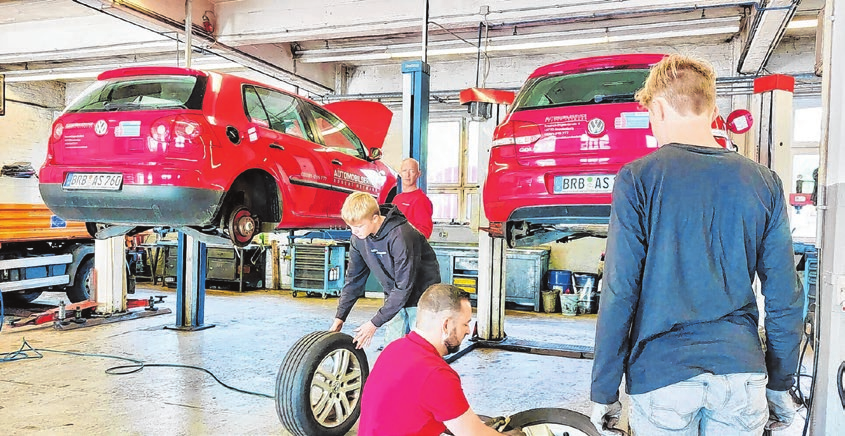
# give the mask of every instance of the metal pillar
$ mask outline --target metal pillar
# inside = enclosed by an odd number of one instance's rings
[[[506,275],[506,246],[504,238],[492,238],[488,232],[479,231],[479,274],[477,286],[477,316],[478,338],[485,341],[500,341],[505,339],[504,323],[505,307]],[[506,114],[506,105],[496,104],[491,107],[491,117],[487,119],[474,119],[470,121],[468,129],[475,129],[478,133],[479,143],[477,159],[478,163],[479,185],[483,186],[486,179],[493,131]],[[477,208],[479,214],[478,221],[478,227],[489,227],[489,222],[481,208]],[[483,205],[483,199],[479,203]]]
[[[792,152],[793,124],[793,107],[792,103],[795,79],[791,76],[779,75],[771,75],[754,79],[754,92],[759,100],[758,128],[757,135],[757,149],[754,157],[760,163],[774,170],[781,179],[785,187],[784,192],[788,201],[791,186],[795,185],[793,178],[793,156]]]
[[[193,331],[214,327],[213,323],[209,325],[204,324],[204,309],[206,262],[207,253],[206,244],[179,231],[177,250],[177,296],[176,325],[172,327],[164,327],[169,329]]]
[[[845,74],[845,53],[842,49],[845,45],[845,10],[841,2],[828,0],[825,7],[823,47],[823,81],[822,94],[824,111],[822,140],[820,146],[819,188],[818,202],[820,238],[820,256],[818,289],[819,341],[817,351],[818,366],[811,419],[811,435],[828,435],[841,434],[845,426],[845,395],[836,387],[845,384],[841,371],[845,361],[845,343],[842,339],[845,334],[845,85],[840,78]]]
[[[423,61],[407,61],[402,63],[403,85],[403,158],[414,158],[419,162],[421,174],[426,174],[429,113],[429,91],[430,69],[429,65]],[[420,177],[418,184],[419,188],[425,192],[427,191],[426,177]],[[398,188],[401,189],[401,183]]]
[[[97,313],[112,314],[118,312],[125,312],[127,308],[126,301],[127,290],[126,285],[125,250],[125,239],[122,235],[103,240],[95,239],[95,272],[94,299],[98,304]]]

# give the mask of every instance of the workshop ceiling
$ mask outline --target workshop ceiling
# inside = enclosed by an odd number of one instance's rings
[[[759,2],[720,0],[520,0],[430,0],[428,63],[477,59],[479,39],[488,59],[556,53],[563,59],[574,48],[606,44],[640,50],[652,44],[740,42],[734,70],[737,74],[756,74],[762,71],[775,47],[785,38],[814,37],[815,23],[825,0],[766,0]],[[316,0],[306,1],[242,0],[192,0],[193,67],[221,71],[238,71],[269,76],[317,94],[333,93],[339,69],[383,64],[395,64],[420,57],[424,1],[368,0]],[[0,0],[0,70],[8,82],[50,80],[90,80],[103,70],[138,64],[184,65],[184,40],[185,2],[165,0]]]

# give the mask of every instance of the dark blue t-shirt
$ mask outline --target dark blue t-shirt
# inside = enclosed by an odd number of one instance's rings
[[[591,400],[607,405],[618,399],[618,386],[624,372],[628,394],[641,394],[705,373],[722,374],[752,372],[769,373],[769,388],[782,391],[792,386],[802,323],[803,296],[797,286],[790,229],[781,180],[774,172],[736,153],[721,148],[671,144],[622,168],[616,176],[606,252],[606,262],[597,327]],[[761,290],[766,299],[766,354],[758,336],[758,312],[753,287],[755,273],[760,279]]]

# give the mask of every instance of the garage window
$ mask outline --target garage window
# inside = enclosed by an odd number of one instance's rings
[[[435,222],[469,222],[471,214],[478,197],[477,154],[478,139],[468,137],[465,119],[455,121],[430,121],[428,136],[428,154],[426,176],[429,196],[433,204],[433,218]]]

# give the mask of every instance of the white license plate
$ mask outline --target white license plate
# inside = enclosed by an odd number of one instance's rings
[[[612,192],[615,175],[581,175],[579,176],[555,176],[553,190],[553,194],[571,194],[594,193],[608,193]]]
[[[106,173],[68,173],[63,184],[64,189],[77,190],[120,190],[122,186],[122,174]]]

